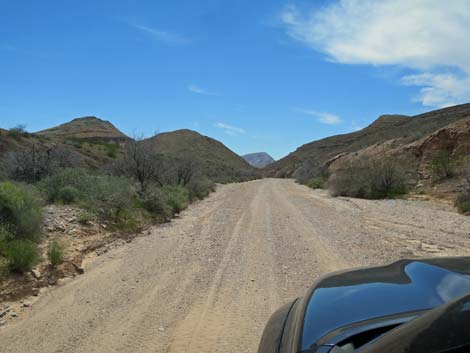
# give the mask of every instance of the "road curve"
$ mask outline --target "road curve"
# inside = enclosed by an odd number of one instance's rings
[[[383,263],[403,257],[465,255],[470,244],[470,219],[459,215],[444,206],[407,201],[370,201],[342,198],[332,199],[324,192],[313,191],[290,180],[266,179],[222,186],[206,200],[194,204],[171,223],[153,228],[151,234],[138,238],[134,242],[109,252],[87,264],[85,274],[45,293],[33,306],[21,313],[21,319],[0,330],[0,353],[23,353],[164,352],[168,353],[195,352],[255,352],[265,322],[274,310],[287,301],[301,295],[312,282],[326,272],[357,266]]]

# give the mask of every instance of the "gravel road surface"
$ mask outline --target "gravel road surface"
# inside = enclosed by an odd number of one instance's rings
[[[222,186],[208,198],[191,206],[171,223],[153,228],[150,234],[139,238],[127,245],[111,251],[87,263],[85,274],[45,293],[32,307],[22,312],[18,320],[0,329],[0,352],[31,353],[158,352],[175,353],[184,352],[205,353],[213,352],[234,353],[255,352],[264,325],[272,312],[285,302],[301,295],[320,276],[328,272],[352,267],[379,264],[405,257],[468,255],[470,247],[470,218],[459,215],[445,205],[403,200],[375,201],[329,197],[325,191],[313,191],[290,180],[266,179]]]

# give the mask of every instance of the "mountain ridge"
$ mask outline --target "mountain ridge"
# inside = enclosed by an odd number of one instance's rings
[[[258,168],[262,168],[274,162],[275,160],[266,152],[253,152],[255,153],[251,153],[243,155],[242,154],[242,158],[254,167]]]

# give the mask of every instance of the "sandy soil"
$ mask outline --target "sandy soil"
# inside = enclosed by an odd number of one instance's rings
[[[468,255],[470,248],[470,218],[459,215],[447,206],[415,201],[371,201],[343,198],[330,198],[324,191],[313,191],[290,180],[265,179],[246,183],[222,186],[209,198],[192,206],[177,219],[167,225],[155,227],[150,234],[103,255],[85,265],[86,274],[46,292],[29,308],[25,308],[19,319],[0,329],[0,352],[30,353],[79,352],[165,352],[169,353],[188,352],[255,352],[264,325],[272,312],[285,302],[303,294],[316,278],[327,272],[351,267],[378,264],[405,257]]]

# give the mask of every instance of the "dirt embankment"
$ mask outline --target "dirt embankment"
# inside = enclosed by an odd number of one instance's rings
[[[470,244],[470,218],[459,215],[445,205],[407,201],[371,201],[342,198],[332,199],[323,192],[313,191],[290,180],[265,179],[246,183],[223,186],[209,198],[192,206],[177,219],[169,224],[153,228],[151,234],[137,239],[126,246],[114,249],[85,265],[86,274],[46,292],[30,307],[22,309],[20,318],[0,329],[1,352],[87,352],[225,352],[255,352],[263,327],[271,313],[281,304],[302,294],[313,281],[326,272],[352,267],[384,263],[404,257],[467,255]]]

